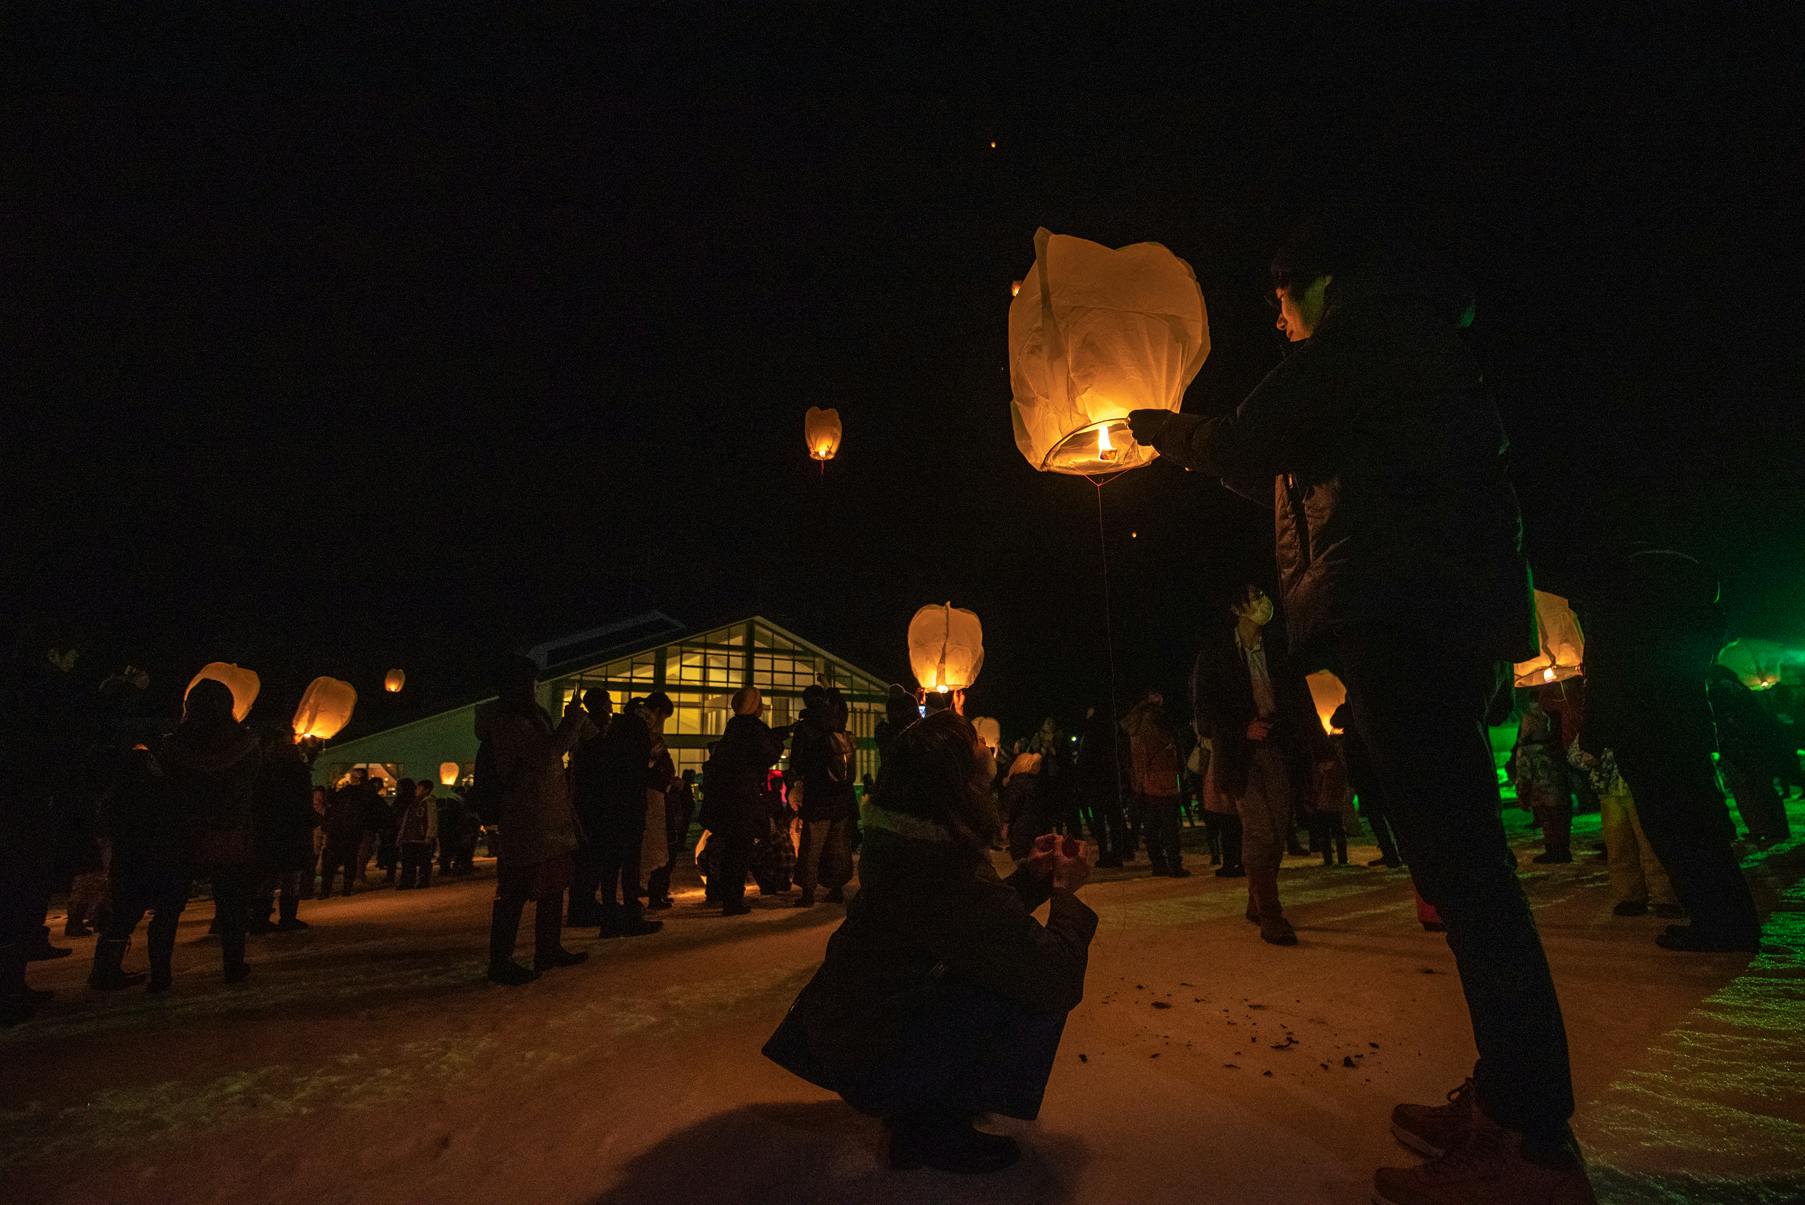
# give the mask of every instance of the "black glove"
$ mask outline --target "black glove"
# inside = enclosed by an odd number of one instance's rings
[[[1138,409],[1130,412],[1128,419],[1131,431],[1136,443],[1150,447],[1155,446],[1158,439],[1165,431],[1174,416],[1173,412],[1161,409]]]

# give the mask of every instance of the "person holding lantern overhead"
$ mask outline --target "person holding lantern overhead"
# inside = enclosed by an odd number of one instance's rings
[[[1231,414],[1212,418],[1160,410],[1134,410],[1129,421],[1135,440],[1274,509],[1281,598],[1298,667],[1327,666],[1345,682],[1353,724],[1370,754],[1404,855],[1425,898],[1439,910],[1457,966],[1479,1053],[1471,1077],[1438,1106],[1400,1105],[1392,1115],[1393,1134],[1431,1160],[1421,1167],[1380,1169],[1372,1198],[1388,1205],[1468,1205],[1471,1201],[1578,1204],[1595,1200],[1569,1122],[1574,1105],[1566,1035],[1555,985],[1502,828],[1498,784],[1484,721],[1505,664],[1537,650],[1518,505],[1504,467],[1507,441],[1477,364],[1458,336],[1474,312],[1466,285],[1360,209],[1344,209],[1303,228],[1272,264],[1273,301],[1291,352]]]

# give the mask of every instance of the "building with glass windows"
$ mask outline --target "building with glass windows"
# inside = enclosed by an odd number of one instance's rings
[[[802,690],[813,684],[838,687],[849,705],[849,726],[857,745],[855,774],[876,773],[875,728],[884,708],[886,682],[758,615],[704,630],[687,630],[666,615],[653,613],[536,647],[529,652],[541,665],[540,702],[555,721],[571,697],[596,686],[610,691],[617,711],[631,698],[662,690],[676,707],[663,734],[679,771],[702,768],[709,744],[718,738],[731,714],[729,696],[745,684],[759,688],[765,701],[764,719],[775,728],[794,723],[800,715]],[[356,765],[379,777],[441,780],[441,767],[456,762],[459,782],[472,774],[477,748],[474,716],[486,700],[475,700],[464,706],[327,746],[315,762],[315,782],[330,785]]]

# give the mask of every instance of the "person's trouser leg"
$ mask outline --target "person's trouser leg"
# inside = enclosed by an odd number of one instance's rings
[[[1605,794],[1600,797],[1601,833],[1606,847],[1608,876],[1613,896],[1618,903],[1647,903],[1649,896],[1649,886],[1645,880],[1635,833],[1629,815],[1629,796],[1621,794]]]
[[[1244,827],[1239,815],[1234,813],[1221,813],[1219,817],[1223,867],[1228,868],[1244,868]]]
[[[164,876],[149,889],[148,901],[153,914],[147,928],[147,952],[150,964],[150,990],[155,991],[166,990],[172,982],[173,952],[180,915],[184,911],[189,891],[189,882],[178,876]]]
[[[1375,791],[1370,796],[1362,795],[1359,801],[1360,814],[1371,827],[1382,858],[1394,863],[1402,860],[1391,825],[1382,800],[1382,794]]]
[[[1672,906],[1679,902],[1668,873],[1656,855],[1643,828],[1632,796],[1622,795],[1623,811],[1631,833],[1636,843],[1636,853],[1649,900],[1654,904]]]
[[[814,903],[819,877],[820,864],[827,834],[828,821],[813,820],[803,822],[798,854],[797,877],[801,892],[800,903],[807,904]]]
[[[242,972],[245,967],[246,932],[249,919],[254,872],[242,867],[212,871],[212,880],[224,972],[230,977]]]
[[[1759,934],[1760,923],[1751,892],[1726,829],[1728,815],[1707,748],[1701,743],[1668,740],[1657,712],[1648,730],[1637,730],[1644,739],[1615,749],[1618,767],[1635,800],[1639,820],[1681,903],[1699,930],[1729,940],[1746,940]]]
[[[1439,912],[1459,972],[1479,1055],[1473,1074],[1486,1115],[1503,1125],[1543,1139],[1565,1141],[1574,1106],[1566,1036],[1557,995],[1527,899],[1517,880],[1500,816],[1498,785],[1484,718],[1498,670],[1484,654],[1460,649],[1438,649],[1407,630],[1366,630],[1338,632],[1334,646],[1355,724],[1371,755],[1398,839],[1420,893]]]
[[[747,874],[750,866],[753,842],[750,836],[730,830],[715,835],[720,846],[718,866],[716,874],[715,893],[723,908],[731,911],[744,907],[744,897]]]
[[[1153,818],[1151,823],[1159,829],[1161,846],[1166,868],[1171,872],[1182,868],[1180,798],[1173,796],[1149,800],[1149,810]]]
[[[1767,840],[1784,840],[1790,837],[1789,821],[1782,801],[1775,788],[1772,775],[1763,770],[1748,772],[1738,768],[1730,780],[1738,812],[1751,837]]]
[[[301,896],[301,886],[308,873],[301,871],[285,871],[280,875],[279,925],[292,925],[298,920],[298,907]]]
[[[489,953],[489,970],[492,975],[508,966],[513,960],[519,925],[527,899],[527,892],[515,884],[498,881],[497,895],[492,907]]]
[[[1247,788],[1237,803],[1241,824],[1241,855],[1247,878],[1251,914],[1257,914],[1262,921],[1279,919],[1283,914],[1277,886],[1278,875],[1292,831],[1291,798],[1285,768],[1277,752],[1263,745],[1255,746],[1249,766]]]

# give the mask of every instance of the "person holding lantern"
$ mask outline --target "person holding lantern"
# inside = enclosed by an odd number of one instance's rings
[[[1274,258],[1272,299],[1291,352],[1231,414],[1211,418],[1159,409],[1134,410],[1129,421],[1136,442],[1274,508],[1277,562],[1293,648],[1300,666],[1326,665],[1345,683],[1354,726],[1372,757],[1402,849],[1425,898],[1440,911],[1461,979],[1479,1055],[1471,1077],[1443,1106],[1400,1105],[1392,1117],[1394,1134],[1431,1160],[1424,1167],[1380,1169],[1373,1200],[1392,1205],[1462,1205],[1475,1199],[1581,1204],[1595,1199],[1568,1122],[1574,1106],[1564,1021],[1531,910],[1517,879],[1500,817],[1498,785],[1483,720],[1504,663],[1531,657],[1537,648],[1517,501],[1505,471],[1506,439],[1477,364],[1458,333],[1472,318],[1472,297],[1462,282],[1361,210],[1345,208],[1306,227]]]
[[[993,868],[988,850],[1000,823],[990,786],[991,760],[970,724],[955,712],[940,710],[897,734],[867,815],[860,891],[828,945],[823,965],[798,997],[763,1050],[774,1062],[887,1124],[890,1166],[974,1173],[996,1172],[1019,1160],[1016,1140],[978,1131],[972,1120],[986,1111],[1032,1121],[1039,1113],[1067,1015],[1080,1002],[1097,915],[1076,897],[1090,873],[1079,842],[1046,834],[1006,881]],[[1044,925],[1032,913],[1044,903],[1050,908]]]
[[[1322,732],[1303,674],[1296,669],[1272,600],[1260,586],[1246,582],[1231,589],[1222,613],[1226,621],[1203,645],[1193,667],[1192,686],[1200,730],[1212,740],[1209,774],[1219,795],[1232,800],[1241,823],[1241,859],[1248,883],[1247,919],[1259,925],[1262,941],[1283,946],[1297,945],[1296,933],[1284,914],[1278,891],[1278,875],[1297,814],[1312,799],[1312,732]]]

